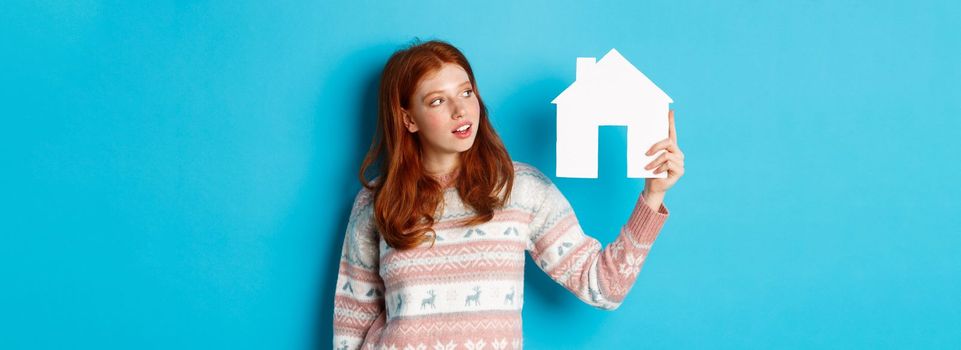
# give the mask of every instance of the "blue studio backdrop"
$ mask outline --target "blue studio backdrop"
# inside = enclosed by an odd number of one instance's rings
[[[951,1],[658,1],[590,2],[144,1],[12,1],[0,3],[0,158],[2,162],[0,240],[0,349],[125,348],[301,349],[330,347],[334,283],[350,205],[360,186],[355,176],[373,131],[378,75],[389,54],[416,38],[447,40],[462,49],[471,61],[494,124],[514,159],[532,164],[551,176],[572,204],[585,231],[605,244],[614,239],[643,187],[643,179],[626,179],[626,128],[601,127],[599,179],[554,178],[555,106],[549,102],[574,79],[576,57],[599,57],[614,47],[673,98],[679,144],[686,156],[686,173],[664,199],[672,213],[624,304],[612,313],[588,307],[527,261],[524,319],[525,346],[532,349],[961,348],[961,221],[959,152],[961,148],[961,6]]]

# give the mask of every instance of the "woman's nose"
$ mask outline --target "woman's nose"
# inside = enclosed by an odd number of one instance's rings
[[[457,101],[454,105],[454,109],[453,113],[452,118],[457,119],[462,118],[466,112],[466,104],[465,102]]]

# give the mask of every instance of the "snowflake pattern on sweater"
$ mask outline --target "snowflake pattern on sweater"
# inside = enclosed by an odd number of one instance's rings
[[[632,213],[613,242],[603,249],[598,240],[584,233],[570,204],[552,181],[536,168],[526,163],[514,161],[515,180],[510,199],[505,207],[496,211],[492,221],[471,227],[459,226],[456,221],[473,215],[473,211],[461,201],[454,187],[445,187],[444,202],[435,218],[436,241],[432,248],[429,241],[413,249],[401,251],[389,247],[376,230],[372,217],[372,195],[363,187],[355,198],[345,235],[336,286],[333,323],[333,346],[339,350],[357,349],[432,350],[459,349],[521,349],[523,345],[521,314],[524,297],[524,254],[528,253],[541,270],[583,302],[600,309],[611,310],[617,309],[633,285],[647,255],[669,214],[664,204],[655,212],[639,196]],[[450,177],[439,177],[449,183]]]

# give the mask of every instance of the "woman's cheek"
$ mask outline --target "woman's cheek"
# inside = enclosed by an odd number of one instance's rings
[[[445,129],[446,125],[444,118],[442,114],[436,114],[430,116],[430,123],[432,129],[437,131],[438,134],[442,133],[443,129]]]
[[[477,98],[473,99],[473,103],[471,104],[472,108],[472,111],[473,115],[479,117],[480,109],[479,103],[477,99],[475,99]]]

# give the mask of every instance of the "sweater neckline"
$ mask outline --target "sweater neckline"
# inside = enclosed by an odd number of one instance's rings
[[[446,188],[453,187],[454,183],[454,180],[457,176],[458,172],[455,168],[455,170],[442,174],[427,174],[440,183],[442,188]]]

